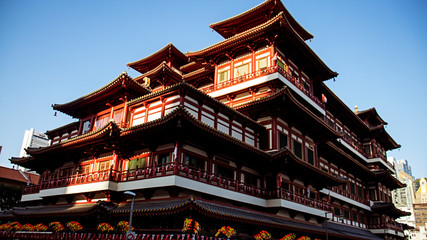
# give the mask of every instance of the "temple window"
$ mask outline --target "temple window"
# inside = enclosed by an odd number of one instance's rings
[[[98,169],[98,171],[104,171],[109,170],[110,166],[110,160],[106,160],[108,161],[99,162]]]
[[[71,167],[67,168],[62,169],[60,176],[63,177],[69,176],[73,175],[73,168]]]
[[[301,143],[296,140],[294,140],[293,143],[293,151],[296,156],[301,159],[302,159],[302,143]]]
[[[355,194],[356,193],[356,189],[355,184],[354,182],[350,182],[350,190],[351,194]]]
[[[95,130],[100,128],[106,124],[107,124],[109,120],[109,115],[111,114],[106,114],[98,116],[97,117],[95,123]]]
[[[258,186],[258,177],[252,174],[248,173],[244,173],[244,183],[250,185],[254,186]]]
[[[129,160],[128,169],[129,170],[133,170],[142,168],[146,167],[146,162],[147,158],[145,157],[140,157],[138,158],[137,158]]]
[[[361,198],[363,198],[363,191],[361,190],[363,190],[361,186],[358,185],[357,188],[358,196]]]
[[[80,166],[80,168],[78,172],[80,174],[85,174],[89,173],[91,168],[91,164],[85,164],[87,165]]]
[[[230,179],[234,179],[234,170],[225,166],[221,165],[216,165],[216,174],[221,177],[224,177]]]
[[[306,150],[307,156],[307,162],[312,165],[314,165],[315,161],[314,156],[314,147],[311,145],[307,144]]]
[[[204,160],[200,159],[190,155],[186,155],[184,160],[184,164],[193,168],[198,169],[204,170]]]
[[[334,210],[334,215],[338,217],[342,216],[341,215],[341,209],[337,207],[335,207]]]
[[[327,116],[327,124],[332,128],[334,128],[335,123],[334,125],[334,120],[332,119],[333,118],[328,115]]]
[[[263,57],[265,58],[258,59],[257,65],[258,63],[258,68],[256,69],[261,70],[266,69],[268,66],[268,59],[267,57]]]
[[[159,154],[157,157],[157,165],[163,165],[169,163],[170,163],[170,153],[162,153],[164,154]]]
[[[244,64],[236,67],[235,68],[234,76],[237,77],[245,75],[249,73],[249,63],[246,63],[248,64]]]
[[[85,134],[89,132],[90,130],[91,121],[89,120],[85,120],[82,125],[82,134]]]
[[[368,144],[364,144],[363,146],[363,150],[366,155],[370,156],[371,154],[371,148],[369,142]]]
[[[229,80],[229,72],[230,71],[226,70],[221,72],[218,74],[218,80],[219,82],[223,82]]]
[[[310,90],[310,82],[309,84],[308,80],[303,77],[301,79],[303,83],[304,88],[309,92]]]
[[[120,124],[122,121],[123,113],[123,109],[117,109],[119,110],[115,110],[113,116],[113,120],[118,124]]]
[[[357,213],[353,213],[352,216],[352,221],[357,222],[358,221],[358,217]]]
[[[284,132],[279,132],[279,145],[280,149],[288,147],[288,138],[287,134],[283,133]]]
[[[277,65],[281,68],[285,70],[287,72],[288,72],[288,68],[284,66],[286,65],[287,66],[285,63],[280,60],[277,60]]]
[[[364,215],[360,215],[360,223],[365,224],[365,216]]]
[[[350,212],[348,210],[344,210],[344,218],[346,219],[350,219]]]

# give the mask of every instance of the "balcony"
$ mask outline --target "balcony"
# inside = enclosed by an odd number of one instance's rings
[[[404,230],[400,224],[398,223],[383,223],[379,224],[372,224],[368,225],[368,228],[371,229],[388,229],[403,232]]]
[[[281,199],[318,209],[323,211],[330,211],[331,207],[329,203],[283,190],[270,190],[223,177],[209,172],[193,168],[187,165],[177,164],[172,163],[163,165],[144,168],[135,170],[117,171],[103,171],[80,174],[43,181],[40,185],[26,187],[23,192],[24,195],[37,194],[43,190],[68,187],[86,184],[96,183],[109,181],[119,183],[129,183],[133,181],[146,180],[169,176],[179,176],[188,179],[220,188],[260,199]]]
[[[275,73],[279,73],[282,76],[290,83],[300,91],[303,95],[307,97],[311,100],[319,107],[324,110],[326,105],[322,102],[308,90],[304,86],[298,79],[291,75],[283,69],[276,65],[244,75],[225,81],[206,87],[199,89],[207,94],[239,84],[265,76]],[[290,84],[284,83],[288,86]]]
[[[358,202],[367,205],[369,205],[369,201],[362,198],[357,195],[347,191],[348,190],[344,190],[337,187],[333,187],[332,186],[331,191],[339,194],[343,196]]]

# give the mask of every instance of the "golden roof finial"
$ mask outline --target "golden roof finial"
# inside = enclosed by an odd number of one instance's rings
[[[354,111],[357,115],[358,111],[358,106],[356,105],[354,109],[355,109]]]

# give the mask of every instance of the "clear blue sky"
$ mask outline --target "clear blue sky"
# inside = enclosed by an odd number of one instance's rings
[[[11,167],[8,158],[18,155],[24,131],[31,128],[44,132],[75,121],[61,112],[55,117],[51,105],[68,102],[95,90],[110,82],[123,71],[127,71],[131,76],[136,77],[137,73],[127,68],[126,64],[149,55],[171,42],[183,52],[200,50],[223,39],[209,28],[209,24],[234,16],[259,4],[262,0],[170,1],[119,1],[105,0],[47,1],[1,0],[0,6],[0,144],[3,148],[0,157],[0,165]],[[398,0],[353,1],[331,0],[288,0],[283,3],[300,24],[315,37],[309,44],[331,69],[340,73],[335,82],[331,80],[326,83],[352,110],[356,104],[360,110],[375,107],[383,119],[388,122],[387,131],[402,147],[387,154],[398,159],[404,158],[409,161],[416,177],[427,176],[427,159],[425,139],[427,135],[427,85],[425,72],[427,68],[427,0],[402,1]]]

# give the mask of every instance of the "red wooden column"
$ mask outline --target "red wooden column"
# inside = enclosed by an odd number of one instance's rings
[[[277,141],[277,118],[278,117],[274,116],[272,118],[272,134],[271,138],[272,144],[272,149],[276,149],[278,148]]]
[[[118,178],[112,178],[115,177],[117,173],[118,175],[119,160],[116,150],[113,150],[113,160],[112,160],[114,165],[112,166],[114,167],[110,168],[110,180],[118,180]]]
[[[121,123],[122,121],[123,125],[121,124],[120,123],[120,127],[130,127],[126,125],[128,124],[127,123],[126,121],[128,114],[127,95],[126,97],[125,95],[123,99],[122,97],[122,99],[124,103],[122,118]]]

